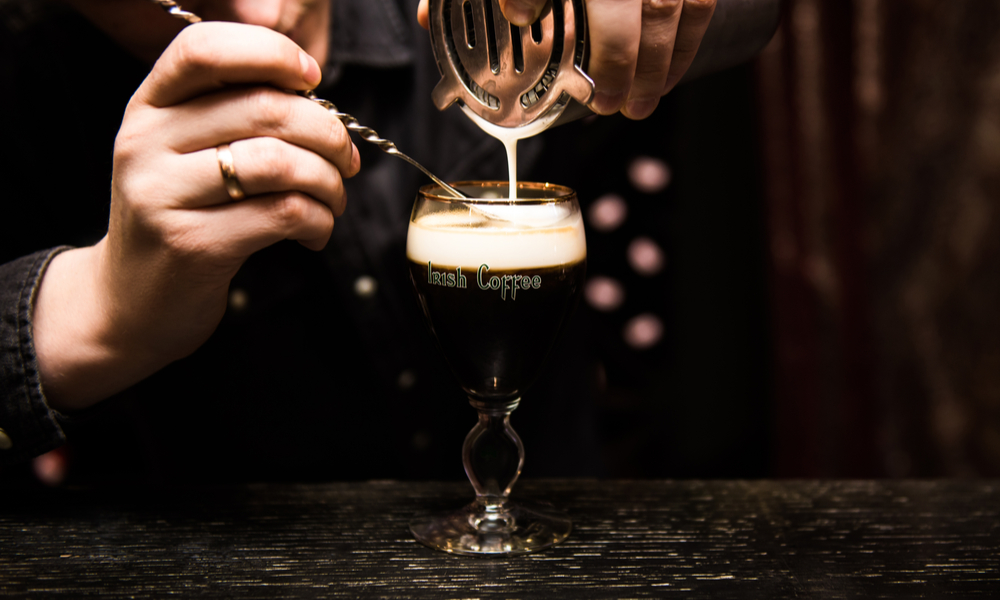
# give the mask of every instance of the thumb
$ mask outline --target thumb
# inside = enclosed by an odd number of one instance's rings
[[[546,0],[499,0],[500,7],[505,17],[513,24],[517,26],[527,26],[532,24],[540,15]]]

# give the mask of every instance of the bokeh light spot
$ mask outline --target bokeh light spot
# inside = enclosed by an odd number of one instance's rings
[[[660,342],[663,336],[663,324],[658,316],[648,313],[644,313],[634,317],[626,323],[623,334],[626,343],[634,348],[642,350],[650,348]]]
[[[397,387],[403,391],[407,391],[413,388],[416,383],[416,372],[411,369],[405,369],[399,373],[397,380]]]
[[[68,461],[65,452],[60,448],[35,457],[32,461],[32,467],[36,477],[43,483],[50,486],[55,486],[61,484],[66,477],[68,470]]]
[[[652,276],[662,271],[666,262],[665,254],[657,243],[648,237],[637,237],[628,245],[627,254],[628,261],[633,270],[644,276]]]
[[[671,178],[671,170],[663,160],[653,157],[641,156],[634,159],[628,167],[629,180],[637,190],[649,194],[660,192],[669,185]]]
[[[602,276],[596,276],[589,279],[585,288],[585,298],[590,305],[597,310],[605,312],[610,312],[619,308],[624,301],[625,294],[623,286],[617,281],[608,277]]]
[[[228,300],[229,307],[236,312],[244,311],[247,307],[249,302],[249,297],[246,291],[240,288],[233,288],[230,292]]]
[[[620,196],[616,194],[605,194],[596,200],[590,207],[588,211],[588,219],[591,225],[595,230],[603,232],[609,232],[619,227],[626,219],[628,210],[625,200]]]
[[[359,296],[365,298],[373,296],[377,290],[377,282],[372,276],[364,275],[357,278],[354,283],[354,291]]]

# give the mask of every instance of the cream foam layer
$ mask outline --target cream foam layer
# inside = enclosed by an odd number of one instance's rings
[[[582,217],[577,213],[553,223],[539,223],[538,219],[492,222],[490,228],[479,228],[469,225],[469,218],[451,214],[433,214],[410,223],[407,240],[407,256],[411,261],[423,264],[431,262],[437,265],[473,270],[486,263],[492,269],[506,270],[547,267],[578,262],[586,258],[586,245]]]

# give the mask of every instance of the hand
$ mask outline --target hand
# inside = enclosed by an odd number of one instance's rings
[[[674,87],[691,65],[715,9],[716,0],[587,0],[587,18],[589,27],[590,53],[588,72],[595,84],[595,96],[589,107],[599,114],[607,115],[620,111],[631,119],[643,119],[652,114],[660,99]],[[548,0],[499,0],[502,11],[509,21],[518,26],[528,26],[538,18]],[[424,27],[428,27],[428,0],[421,0],[418,10],[418,18]]]
[[[287,37],[261,27],[224,23],[203,23],[186,28],[165,51],[128,105],[115,143],[110,222],[107,236],[95,246],[57,255],[44,276],[35,307],[35,341],[43,389],[55,407],[77,408],[89,405],[142,379],[176,359],[191,353],[209,337],[225,311],[230,281],[249,254],[283,239],[294,239],[313,250],[324,247],[347,202],[341,180],[358,172],[360,158],[343,125],[318,104],[283,90],[306,90],[320,83],[319,65]],[[247,197],[234,203],[227,195],[215,148],[229,142],[237,175]]]

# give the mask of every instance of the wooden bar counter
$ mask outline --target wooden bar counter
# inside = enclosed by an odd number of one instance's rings
[[[7,598],[316,598],[575,598],[740,598],[1000,598],[1000,481],[660,481],[528,480],[517,483],[513,496],[545,500],[568,510],[575,527],[567,542],[536,554],[502,558],[469,558],[432,551],[412,539],[407,523],[414,515],[460,507],[472,498],[468,483],[369,482],[295,485],[269,484],[228,487],[0,490],[0,597]]]

